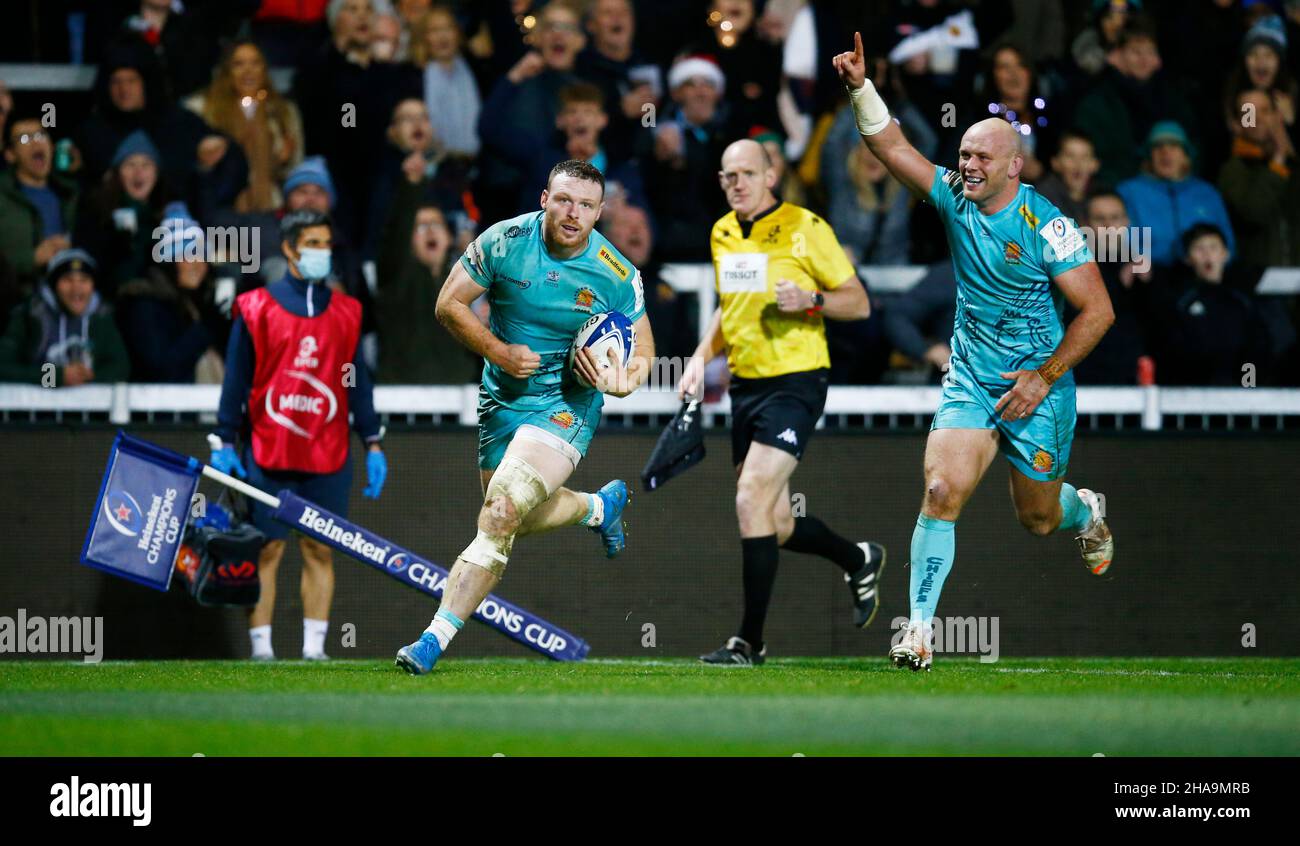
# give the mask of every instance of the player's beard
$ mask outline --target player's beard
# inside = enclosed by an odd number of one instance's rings
[[[590,235],[591,228],[583,226],[581,222],[572,223],[579,230],[576,236],[571,235],[563,229],[562,224],[569,222],[564,218],[554,218],[550,215],[544,215],[543,226],[543,234],[546,242],[567,249],[572,249],[583,244]]]

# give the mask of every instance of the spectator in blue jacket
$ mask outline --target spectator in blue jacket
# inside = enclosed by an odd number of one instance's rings
[[[1128,210],[1133,226],[1151,228],[1152,262],[1165,268],[1174,264],[1181,258],[1181,237],[1196,223],[1211,223],[1222,232],[1230,254],[1235,253],[1235,241],[1227,211],[1220,194],[1212,184],[1192,175],[1193,148],[1183,128],[1174,121],[1161,121],[1153,126],[1147,138],[1145,173],[1120,183],[1117,190]]]

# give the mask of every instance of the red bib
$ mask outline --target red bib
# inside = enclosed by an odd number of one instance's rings
[[[255,463],[263,469],[297,471],[324,474],[339,471],[348,458],[349,414],[347,385],[355,384],[355,375],[350,372],[360,333],[361,305],[354,297],[332,290],[327,310],[313,317],[300,317],[284,309],[264,287],[241,294],[236,300],[236,315],[243,316],[255,353],[255,369],[248,401],[248,411],[252,427],[252,450]]]

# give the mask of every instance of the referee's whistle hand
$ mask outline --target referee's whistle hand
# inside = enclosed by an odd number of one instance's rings
[[[678,386],[679,397],[684,400],[701,397],[704,379],[705,365],[703,357],[699,355],[693,355],[688,359]]]
[[[775,287],[776,299],[778,307],[782,312],[792,313],[805,311],[812,307],[812,292],[799,288],[792,280],[781,279]]]

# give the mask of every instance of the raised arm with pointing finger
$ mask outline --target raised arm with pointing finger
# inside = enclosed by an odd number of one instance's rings
[[[934,166],[909,143],[900,128],[891,117],[888,109],[872,81],[866,77],[866,66],[860,33],[855,33],[855,49],[851,52],[840,53],[833,58],[833,64],[849,95],[858,127],[864,143],[892,174],[911,190],[924,196],[930,189],[934,176]]]

